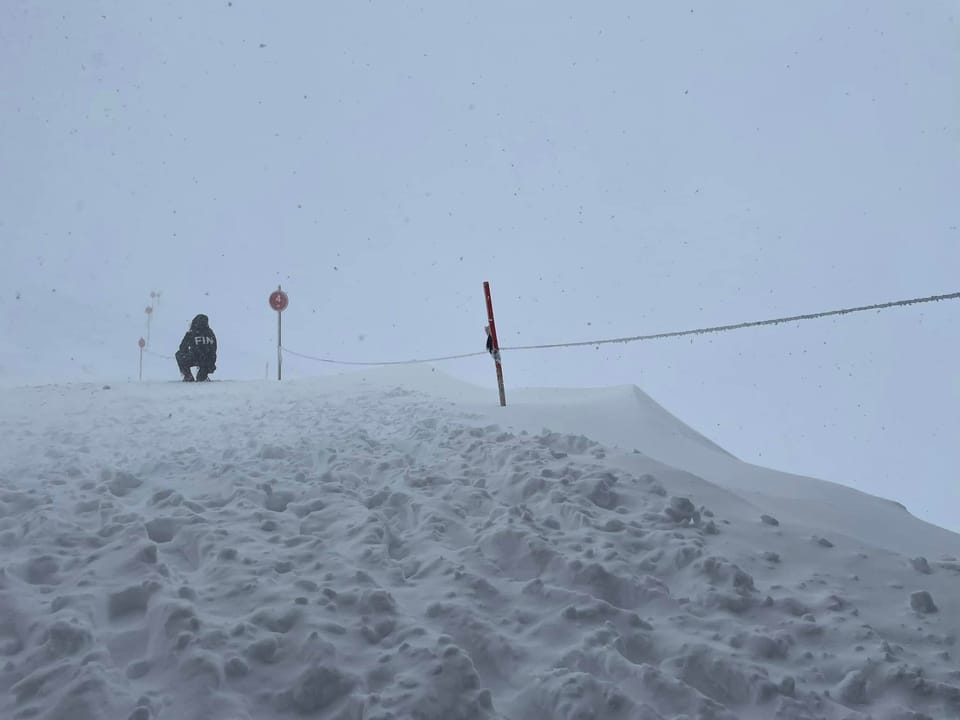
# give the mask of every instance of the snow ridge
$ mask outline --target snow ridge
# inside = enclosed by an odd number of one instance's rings
[[[832,720],[960,718],[960,674],[954,668],[960,564],[954,557],[912,557],[808,528],[643,454],[623,452],[578,433],[528,430],[491,422],[467,403],[390,382],[119,386],[54,386],[4,391],[0,474],[0,716],[75,720],[311,717],[347,720],[504,718],[509,720],[826,718]]]

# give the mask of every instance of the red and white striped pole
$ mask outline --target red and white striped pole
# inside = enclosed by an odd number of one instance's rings
[[[492,302],[489,281],[483,283],[488,319],[488,328],[492,342],[492,355],[495,361],[500,403],[501,407],[506,405],[504,384],[502,368]]]

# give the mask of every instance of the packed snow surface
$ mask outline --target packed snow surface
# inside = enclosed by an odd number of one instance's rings
[[[923,523],[896,504],[832,484],[745,465],[676,419],[635,387],[510,392],[506,409],[496,406],[496,393],[460,383],[429,368],[416,367],[286,383],[57,385],[0,390],[0,718],[54,720],[262,720],[307,717],[335,720],[452,720],[859,719],[960,718],[960,682],[955,643],[960,627],[960,536]]]

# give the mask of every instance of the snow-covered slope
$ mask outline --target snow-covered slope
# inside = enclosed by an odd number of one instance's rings
[[[494,396],[427,368],[407,368],[288,383],[57,385],[3,390],[0,398],[0,717],[87,720],[324,718],[330,720],[501,718],[520,720],[733,718],[960,718],[960,678],[952,656],[959,625],[960,537],[921,522],[897,506],[839,486],[744,465],[674,418],[635,388],[512,392],[508,408],[493,406]]]
[[[668,466],[693,473],[713,484],[736,491],[739,496],[765,511],[787,516],[811,528],[843,534],[869,544],[897,552],[932,553],[943,547],[960,548],[955,544],[960,536],[911,516],[901,505],[837,484],[745,464],[675,417],[636,386],[589,388],[520,389],[510,392],[508,407],[502,409],[490,401],[495,398],[489,391],[452,380],[434,369],[412,366],[398,372],[378,369],[371,373],[354,375],[352,382],[363,384],[368,377],[381,383],[394,372],[393,381],[427,392],[442,391],[489,420],[536,433],[547,427],[558,432],[589,435],[594,440],[624,451],[638,451]],[[617,461],[630,471],[634,469],[630,455]]]

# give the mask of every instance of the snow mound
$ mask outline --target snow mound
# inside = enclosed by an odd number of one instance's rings
[[[632,390],[517,393],[515,408],[485,408],[480,392],[426,369],[282,384],[58,386],[4,390],[0,403],[0,717],[53,720],[256,719],[307,717],[342,720],[569,719],[960,718],[960,678],[954,657],[960,607],[958,537],[929,527],[881,500],[851,492],[842,497],[859,524],[830,528],[805,522],[813,510],[836,500],[836,486],[754,468],[737,483],[724,483],[742,464]],[[900,552],[860,531],[875,521],[892,537],[914,537]],[[691,447],[688,467],[665,464]],[[770,480],[763,494],[755,486],[764,471]]]

